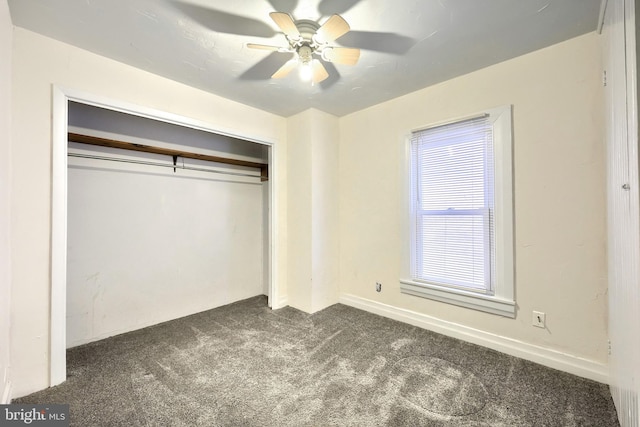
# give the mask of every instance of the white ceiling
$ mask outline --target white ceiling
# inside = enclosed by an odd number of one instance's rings
[[[285,117],[312,107],[339,116],[344,115],[442,81],[596,30],[601,0],[226,0],[8,0],[13,24],[136,67]],[[248,42],[286,46],[286,39],[268,15],[275,10],[291,13],[295,19],[311,19],[322,24],[332,13],[342,14],[353,30],[337,40],[336,44],[362,49],[360,60],[356,66],[327,64],[330,78],[314,86],[302,82],[295,72],[283,79],[270,79],[270,75],[290,58],[290,54],[249,49],[244,45]]]

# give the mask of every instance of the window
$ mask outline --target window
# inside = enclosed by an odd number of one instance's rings
[[[409,279],[400,280],[402,292],[515,318],[513,259],[512,150],[511,109],[509,105],[469,118],[432,126],[412,132],[410,144],[410,198],[411,202],[410,235],[410,258],[407,269]]]

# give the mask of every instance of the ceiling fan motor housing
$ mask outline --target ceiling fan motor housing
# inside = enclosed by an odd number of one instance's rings
[[[300,34],[300,37],[296,39],[289,39],[290,44],[293,49],[295,49],[302,64],[308,64],[313,60],[312,55],[315,53],[320,55],[323,45],[318,43],[315,37],[318,29],[320,25],[314,21],[310,20],[298,20],[294,22]]]
[[[310,45],[316,41],[314,38],[318,29],[320,28],[320,25],[314,21],[310,20],[296,20],[295,24],[301,36],[301,42],[304,43],[306,42]]]

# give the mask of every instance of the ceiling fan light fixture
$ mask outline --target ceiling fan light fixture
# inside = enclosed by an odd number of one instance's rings
[[[313,50],[310,46],[305,44],[298,48],[297,53],[299,58],[302,63],[306,63],[311,61],[312,59]]]
[[[313,75],[313,71],[311,62],[306,62],[308,63],[301,63],[299,67],[299,74],[302,81],[306,82],[311,81]]]
[[[313,49],[309,45],[305,44],[300,46],[297,51],[299,63],[300,63],[299,70],[300,78],[304,81],[311,81],[313,74],[312,61]]]

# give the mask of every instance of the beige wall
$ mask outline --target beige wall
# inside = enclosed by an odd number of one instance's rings
[[[340,122],[340,272],[342,293],[429,315],[441,320],[602,363],[607,361],[607,299],[605,245],[605,147],[603,141],[603,100],[599,38],[592,33],[413,93],[342,118]],[[405,195],[405,139],[412,129],[508,104],[513,104],[514,128],[515,251],[517,319],[511,319],[399,293],[399,281],[406,244],[402,236],[407,225]],[[533,309],[546,312],[547,329],[533,328],[531,323]],[[383,282],[383,292],[375,293],[375,281]]]
[[[287,121],[288,150],[287,155],[287,170],[289,178],[287,199],[288,213],[288,254],[290,258],[288,262],[287,281],[289,285],[287,291],[287,304],[307,312],[312,312],[311,280],[312,276],[312,257],[311,226],[312,222],[311,207],[311,188],[312,184],[311,163],[312,144],[306,136],[313,120],[312,111],[307,111],[291,117]]]
[[[308,312],[318,311],[338,301],[339,270],[338,257],[339,253],[338,162],[339,129],[337,117],[311,108],[288,119],[288,152],[287,157],[288,173],[290,178],[288,199],[288,245],[290,259],[288,263],[290,267],[288,274],[288,303],[292,306]]]
[[[6,0],[0,0],[0,404],[9,403],[4,401],[10,392],[9,372],[10,352],[10,294],[11,286],[10,219],[11,145],[11,78],[12,34],[13,29],[8,7]]]
[[[339,170],[339,123],[337,117],[318,111],[314,111],[313,126],[310,130],[310,136],[313,140],[311,173],[313,182],[312,191],[312,245],[313,251],[312,278],[313,312],[318,311],[338,302],[339,280],[339,188],[338,180]]]
[[[277,141],[276,175],[279,198],[275,207],[276,215],[286,209],[286,174],[285,168],[286,140],[286,124],[283,118],[203,92],[67,45],[16,27],[13,36],[13,180],[11,204],[13,294],[12,305],[12,339],[11,346],[15,383],[15,397],[49,386],[50,273],[51,195],[51,127],[52,85],[57,85],[206,122],[215,127],[243,136],[269,141]],[[277,224],[280,240],[275,244],[285,255],[275,273],[286,271],[286,255],[284,241],[286,237],[286,223]],[[282,287],[286,287],[285,278],[279,278]]]

